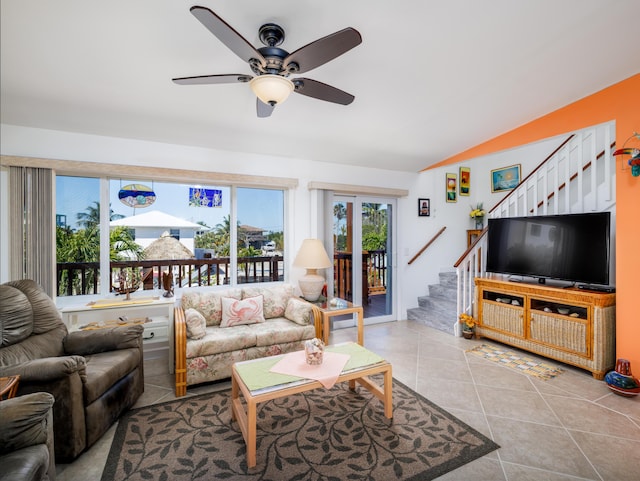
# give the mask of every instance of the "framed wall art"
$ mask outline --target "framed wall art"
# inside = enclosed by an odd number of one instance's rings
[[[459,196],[470,196],[470,168],[466,167],[460,167],[459,172],[460,177],[459,190]]]
[[[446,173],[446,202],[457,202],[457,174],[453,173]]]
[[[514,189],[520,182],[521,174],[521,165],[519,164],[514,165],[498,169],[491,170],[491,189],[492,193],[506,191]]]
[[[418,201],[418,215],[421,216],[430,216],[430,199],[424,198],[419,198]]]

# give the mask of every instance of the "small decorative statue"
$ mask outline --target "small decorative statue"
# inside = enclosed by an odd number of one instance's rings
[[[163,295],[163,297],[170,298],[168,297],[173,297],[174,293],[173,284],[173,277],[171,273],[172,272],[166,272],[162,273],[162,284],[165,291]]]
[[[133,269],[129,268],[125,268],[121,270],[118,278],[119,280],[119,286],[118,293],[126,295],[126,300],[130,300],[130,296],[131,292],[135,292],[139,288],[140,280],[140,276]]]

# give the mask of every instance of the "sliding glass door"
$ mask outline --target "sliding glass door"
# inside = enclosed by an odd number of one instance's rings
[[[393,283],[393,266],[394,213],[395,200],[355,196],[334,196],[333,205],[333,249],[334,267],[333,292],[335,296],[363,306],[364,310],[365,323],[394,320]],[[339,321],[338,327],[346,327],[350,322]]]

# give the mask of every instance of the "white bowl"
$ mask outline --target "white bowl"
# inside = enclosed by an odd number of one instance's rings
[[[558,313],[565,315],[569,314],[570,310],[569,308],[557,308]]]

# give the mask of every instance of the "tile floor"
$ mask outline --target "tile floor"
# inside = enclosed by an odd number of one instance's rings
[[[602,381],[597,381],[587,372],[558,363],[566,371],[554,379],[542,381],[511,370],[466,352],[476,344],[489,341],[465,340],[425,326],[415,321],[402,321],[365,327],[365,346],[383,356],[393,364],[394,377],[439,405],[497,442],[501,448],[438,479],[445,480],[527,481],[532,480],[559,481],[578,480],[623,481],[640,479],[640,397],[626,398],[613,394]],[[98,443],[72,463],[57,467],[57,481],[91,481],[100,479],[115,430],[114,425]],[[171,376],[166,373],[166,358],[145,362],[145,392],[135,407],[174,399]],[[331,343],[356,339],[355,327],[332,332]],[[188,390],[189,395],[230,387],[228,381]]]

